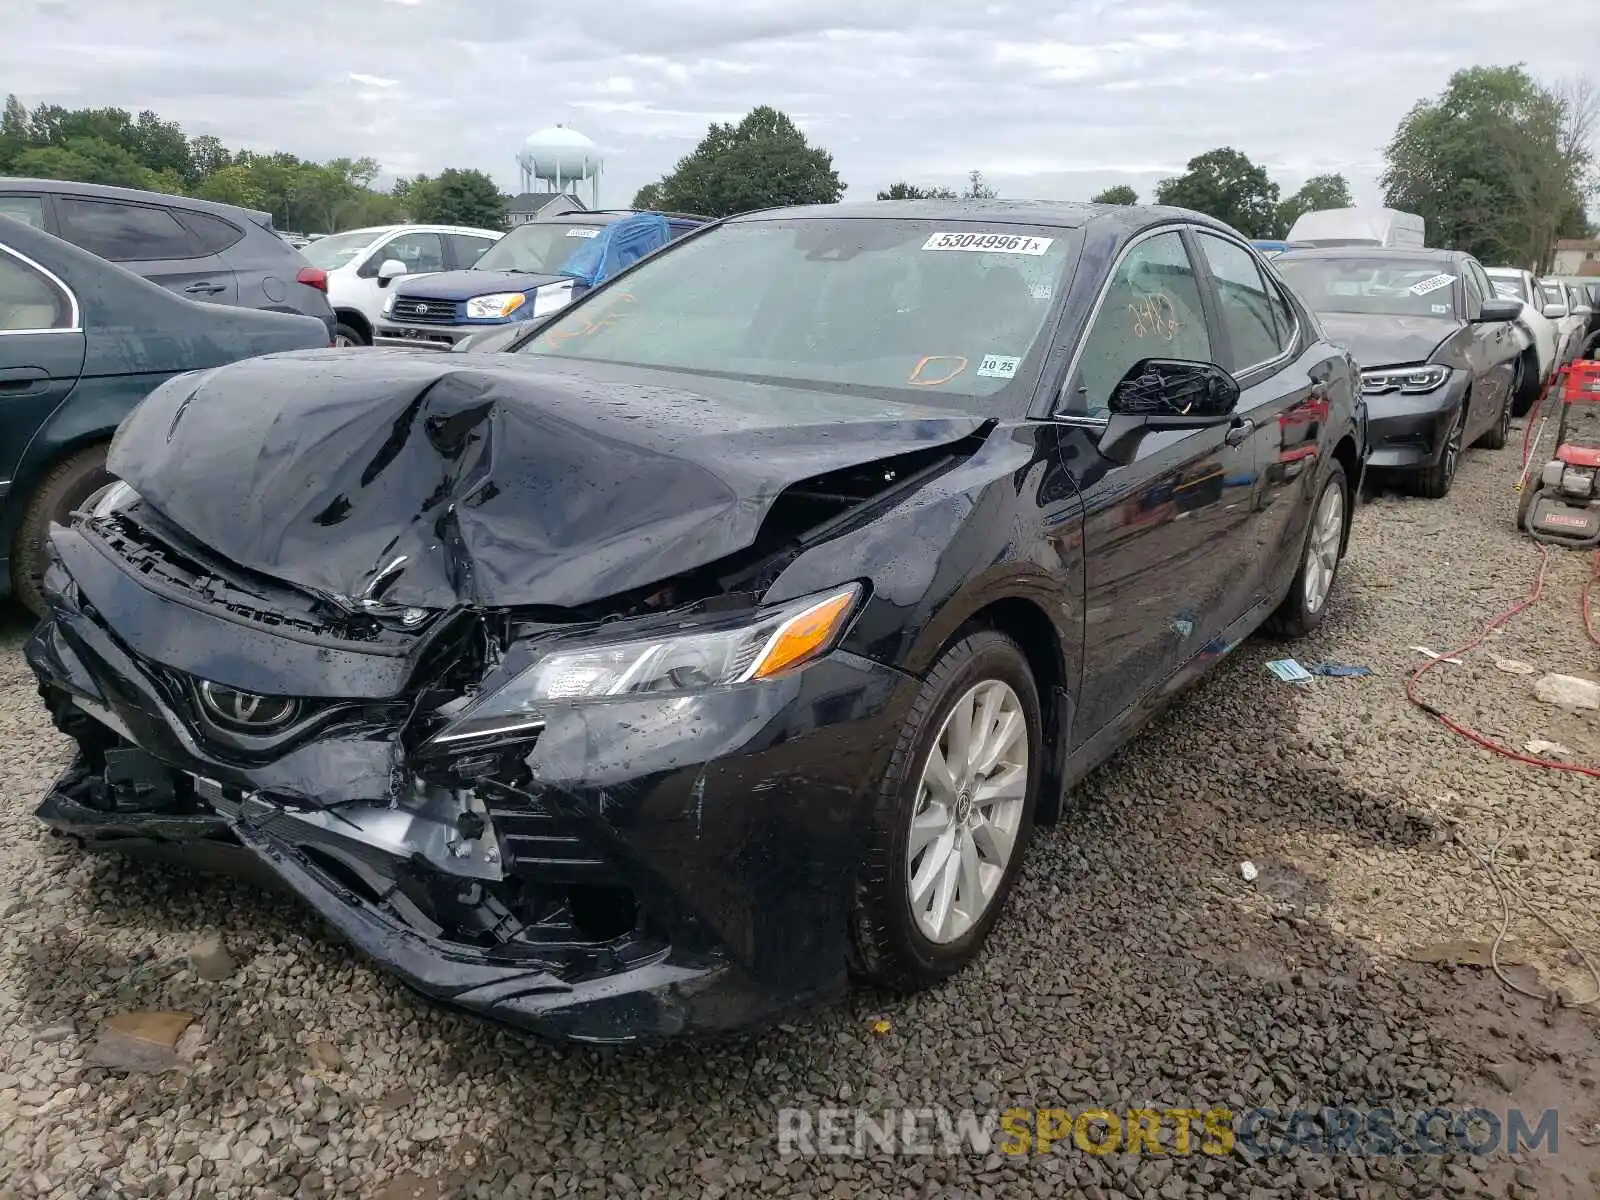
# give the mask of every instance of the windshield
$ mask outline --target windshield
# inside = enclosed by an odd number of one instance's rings
[[[494,244],[473,266],[472,270],[527,273],[545,275],[557,274],[573,254],[598,234],[603,226],[574,224],[566,222],[527,223],[514,229]]]
[[[1320,313],[1337,313],[1456,317],[1455,283],[1457,276],[1448,269],[1448,263],[1373,257],[1296,257],[1292,253],[1274,259],[1274,268],[1313,309]]]
[[[1048,316],[1080,242],[1075,231],[1000,224],[879,219],[792,219],[735,223],[712,230],[648,260],[537,334],[521,353],[723,375],[827,389],[910,392],[927,401],[963,404],[992,396],[1036,370]]]
[[[380,232],[365,230],[330,236],[310,241],[301,251],[302,256],[314,266],[327,270],[335,269],[355,259],[381,236]]]
[[[1521,276],[1507,277],[1496,275],[1490,275],[1491,282],[1496,292],[1501,298],[1516,299],[1525,302],[1531,301]]]

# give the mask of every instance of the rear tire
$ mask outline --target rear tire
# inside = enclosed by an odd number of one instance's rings
[[[1044,767],[1043,725],[1038,690],[1024,654],[1007,635],[983,629],[963,638],[937,659],[914,700],[877,795],[856,887],[851,964],[855,972],[872,983],[902,992],[933,985],[975,959],[1000,916],[1020,870],[1032,829]],[[970,782],[960,767],[954,732],[962,728],[1013,728],[1017,718],[1023,726],[1015,738],[995,738],[1011,747],[994,770]],[[939,862],[955,860],[944,908],[970,918],[950,925],[948,938],[932,937],[926,926],[937,925],[938,886],[929,885],[926,904],[912,896],[915,880],[940,878]],[[918,835],[927,847],[911,856],[913,824],[930,829],[949,818],[947,833]],[[933,786],[935,749],[955,783],[946,789]],[[988,850],[1001,832],[1010,835],[1010,846],[1002,861]],[[1011,795],[1020,786],[1020,800],[984,800],[985,795]],[[965,850],[971,850],[974,866],[968,875]],[[971,721],[956,713],[971,703]],[[942,802],[944,790],[955,803]],[[990,895],[972,905],[985,889]],[[981,731],[971,744],[982,745]]]
[[[1293,639],[1308,635],[1317,629],[1325,619],[1342,556],[1346,523],[1349,511],[1349,483],[1342,465],[1336,461],[1313,506],[1301,552],[1300,564],[1287,596],[1267,621],[1267,632],[1282,638]],[[1330,500],[1330,493],[1337,493],[1337,501]],[[1330,527],[1330,509],[1333,522]]]
[[[48,556],[48,535],[51,522],[66,524],[69,515],[100,488],[113,480],[105,469],[107,444],[97,444],[79,450],[55,465],[40,483],[24,509],[11,551],[11,575],[13,592],[24,607],[36,616],[43,616],[46,608],[42,587]]]
[[[1541,394],[1543,384],[1539,377],[1537,353],[1531,349],[1526,351],[1520,361],[1520,371],[1517,379],[1514,383],[1510,411],[1513,416],[1520,417],[1524,416],[1531,410]]]

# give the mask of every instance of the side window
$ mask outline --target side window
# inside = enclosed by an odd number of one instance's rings
[[[42,198],[36,195],[9,194],[0,196],[0,216],[16,219],[39,229],[44,229],[45,225]]]
[[[1222,321],[1228,332],[1232,361],[1221,364],[1236,374],[1276,358],[1283,352],[1269,292],[1252,255],[1242,247],[1221,238],[1199,233],[1198,241],[1216,284]]]
[[[405,263],[408,273],[437,272],[445,270],[442,236],[432,232],[409,232],[392,238],[370,257],[360,273],[364,276],[376,275],[383,262],[389,259],[397,259]]]
[[[1478,281],[1472,269],[1473,264],[1468,263],[1462,273],[1466,297],[1466,311],[1464,315],[1469,320],[1478,316],[1485,298],[1485,289]]]
[[[160,208],[59,196],[57,202],[64,238],[112,262],[123,262],[196,257],[196,250],[187,232],[168,211]]]
[[[0,332],[39,331],[69,327],[71,318],[71,302],[62,290],[39,272],[8,254],[0,252]]]
[[[213,215],[191,211],[175,210],[174,215],[194,236],[201,249],[208,254],[218,253],[234,245],[244,237],[244,232],[228,221]]]
[[[1179,233],[1172,230],[1143,239],[1126,251],[1114,269],[1107,292],[1092,325],[1082,343],[1077,374],[1064,411],[1075,415],[1104,416],[1112,389],[1135,364],[1146,357],[1214,361],[1194,271]]]
[[[445,236],[450,244],[458,270],[472,267],[494,243],[493,239],[470,235],[450,234]]]

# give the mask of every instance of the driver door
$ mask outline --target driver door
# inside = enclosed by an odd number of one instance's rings
[[[1077,723],[1080,744],[1156,693],[1240,615],[1228,603],[1231,582],[1247,576],[1254,546],[1248,530],[1255,465],[1250,435],[1226,424],[1198,430],[1149,434],[1142,440],[1132,462],[1118,466],[1091,450],[1073,462],[1084,508],[1084,555],[1086,575],[1085,670]],[[1216,362],[1220,351],[1186,236],[1177,228],[1163,228],[1132,241],[1118,259],[1094,319],[1082,342],[1059,418],[1083,428],[1092,441],[1104,427],[1110,392],[1134,364],[1149,357]]]

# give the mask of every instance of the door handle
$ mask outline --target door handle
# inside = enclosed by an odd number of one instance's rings
[[[218,284],[207,281],[192,284],[183,290],[188,294],[215,294],[225,290],[225,285]]]
[[[1237,447],[1245,443],[1252,435],[1256,427],[1252,419],[1245,417],[1236,419],[1225,435],[1225,443],[1231,447]]]
[[[0,368],[0,392],[28,392],[36,390],[37,386],[48,380],[49,376],[44,369],[36,367]]]

